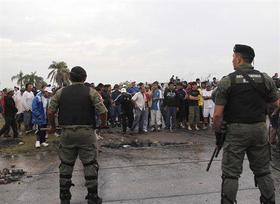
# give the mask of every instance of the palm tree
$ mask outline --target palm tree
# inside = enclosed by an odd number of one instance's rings
[[[64,61],[58,62],[53,61],[51,65],[50,65],[48,69],[52,70],[51,71],[48,75],[48,80],[50,77],[50,81],[53,83],[57,83],[58,86],[61,87],[65,84],[69,85],[70,84],[69,77],[69,70],[66,63]]]
[[[34,84],[36,88],[40,88],[41,87],[44,82],[45,84],[43,77],[38,76],[37,77],[36,72],[32,72],[29,74],[24,75],[23,80],[24,84],[30,83]]]
[[[22,90],[24,83],[23,84],[24,76],[24,75],[22,71],[20,69],[20,72],[16,75],[11,77],[11,79],[12,81],[17,80],[17,85],[19,85]]]

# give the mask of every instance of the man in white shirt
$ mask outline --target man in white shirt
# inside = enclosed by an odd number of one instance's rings
[[[24,109],[24,119],[25,131],[31,130],[32,128],[32,103],[34,96],[33,91],[32,93],[33,87],[34,86],[30,83],[27,83],[25,89],[26,87],[26,89],[22,96],[22,100]]]
[[[211,85],[209,84],[207,84],[205,89],[202,90],[202,96],[204,100],[203,112],[204,122],[204,128],[205,130],[208,126],[208,117],[210,116],[209,122],[212,123],[214,111],[214,107],[215,105],[212,99],[212,94],[213,90],[211,89]]]
[[[134,104],[134,119],[133,124],[131,130],[133,133],[135,129],[138,125],[138,132],[141,133],[143,132],[144,121],[145,111],[145,103],[146,99],[145,92],[145,87],[143,83],[141,83],[139,84],[140,88],[140,91],[135,94],[132,98],[132,100]]]
[[[18,111],[15,117],[16,117],[17,126],[19,133],[20,134],[21,134],[20,129],[21,131],[21,125],[23,121],[23,115],[25,108],[24,110],[22,98],[22,94],[18,87],[14,87],[14,93],[15,93],[13,97],[13,98],[15,102],[16,107]]]

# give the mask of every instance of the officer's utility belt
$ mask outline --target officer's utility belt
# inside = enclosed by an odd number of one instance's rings
[[[91,125],[61,125],[60,127],[63,129],[84,129],[82,128],[89,129],[93,129],[93,126]]]

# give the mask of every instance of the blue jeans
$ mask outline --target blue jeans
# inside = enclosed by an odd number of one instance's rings
[[[146,131],[148,130],[149,116],[149,110],[147,107],[144,114],[143,125],[143,130]]]
[[[120,116],[121,118],[120,113],[121,109],[120,105],[116,105],[118,106],[114,106],[112,107],[111,118],[112,122],[111,120],[112,123],[119,122],[120,120]]]
[[[32,123],[32,112],[30,111],[26,111],[22,114],[24,114],[24,119],[25,131],[31,130],[33,126]]]
[[[168,129],[172,128],[173,130],[175,127],[176,121],[176,117],[177,107],[167,107],[166,114],[166,128]]]
[[[138,132],[139,132],[143,131],[144,127],[143,129],[145,117],[146,111],[144,110],[140,110],[139,108],[135,108],[134,111],[134,119],[133,124],[131,130],[132,131],[136,130],[134,129],[138,127]]]

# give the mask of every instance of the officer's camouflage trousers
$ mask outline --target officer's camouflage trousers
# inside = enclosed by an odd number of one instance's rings
[[[88,128],[80,128],[76,129],[64,129],[62,132],[60,144],[59,149],[59,156],[61,163],[59,168],[60,176],[60,200],[71,200],[71,194],[69,190],[72,185],[73,185],[71,181],[73,170],[78,155],[84,167],[85,185],[91,192],[95,192],[97,197],[97,189],[98,185],[97,181],[98,175],[98,165],[97,160],[96,137],[93,130]]]
[[[238,188],[238,180],[242,172],[243,162],[245,154],[247,155],[250,164],[250,168],[253,172],[255,176],[255,183],[258,187],[260,191],[261,195],[261,203],[266,204],[271,204],[275,203],[275,192],[273,181],[271,177],[270,166],[270,156],[268,138],[266,125],[265,123],[243,124],[239,124],[236,123],[232,124],[228,124],[227,129],[226,139],[224,144],[222,166],[223,175],[222,176],[223,181],[222,184],[222,204],[231,204],[236,203],[236,199]]]

